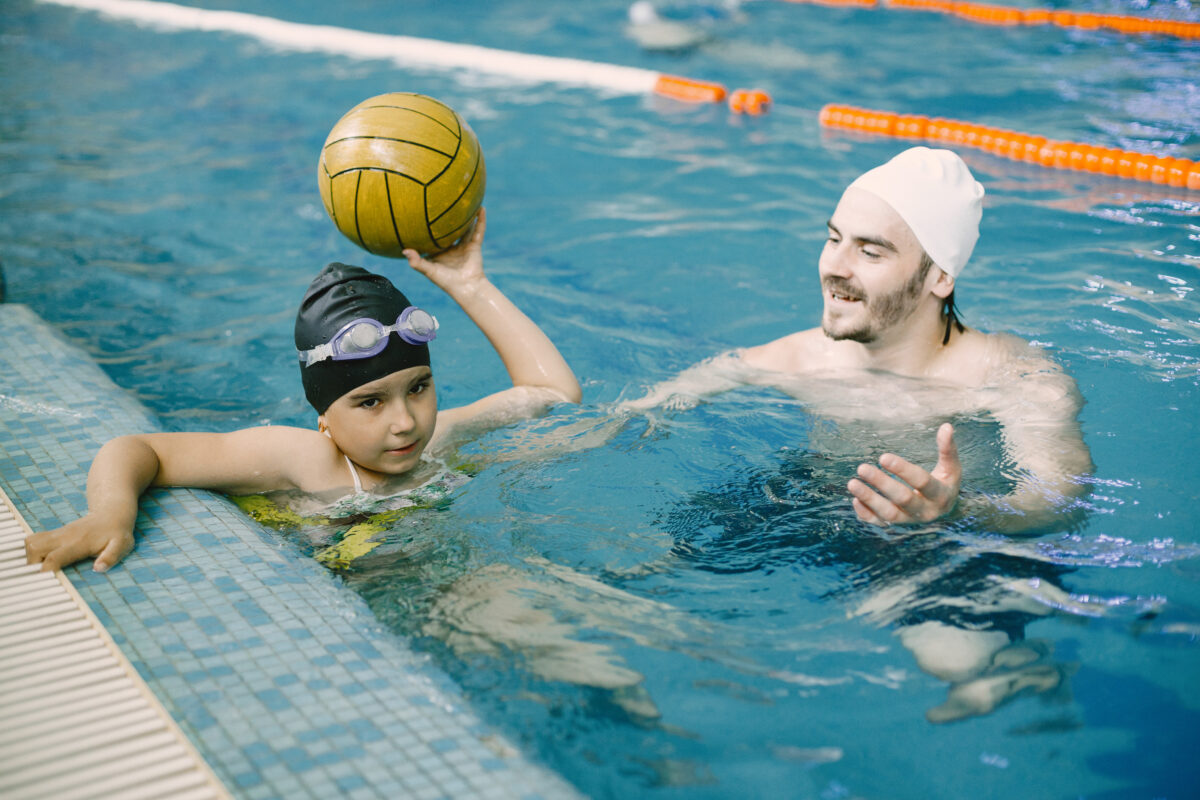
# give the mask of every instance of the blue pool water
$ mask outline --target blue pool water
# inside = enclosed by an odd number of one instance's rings
[[[445,506],[405,516],[344,577],[387,625],[410,636],[458,681],[479,711],[591,796],[706,797],[1189,797],[1198,781],[1200,578],[1193,465],[1200,405],[1199,196],[962,153],[989,191],[981,241],[957,292],[968,323],[1033,339],[1073,373],[1087,402],[1080,419],[1097,471],[1077,524],[1011,542],[964,523],[908,539],[857,525],[840,488],[860,460],[888,448],[927,446],[925,425],[879,430],[838,429],[791,398],[741,389],[690,410],[616,418],[612,405],[712,354],[814,325],[820,306],[814,265],[828,216],[844,183],[903,146],[894,141],[829,135],[818,130],[815,110],[828,101],[968,119],[1043,135],[1200,159],[1200,49],[1186,41],[1047,28],[994,30],[939,15],[756,2],[716,26],[712,43],[687,54],[646,53],[622,33],[626,4],[459,3],[451,16],[434,3],[238,3],[239,11],[636,66],[769,90],[777,106],[763,119],[734,118],[724,108],[413,69],[349,57],[277,51],[232,34],[159,32],[58,7],[14,0],[0,5],[0,250],[10,301],[27,303],[81,346],[171,429],[225,430],[260,423],[311,425],[290,347],[293,308],[312,274],[328,260],[355,261],[388,274],[443,323],[434,355],[442,404],[455,405],[504,385],[503,368],[461,311],[404,266],[360,253],[325,218],[316,189],[316,155],[332,122],[365,96],[405,89],[439,96],[470,120],[488,156],[488,272],[552,336],[584,382],[584,404],[486,437],[465,452],[477,471]],[[922,671],[896,634],[916,614],[946,613],[947,597],[1008,605],[962,616],[1023,634],[1032,660],[1023,692],[989,713],[935,726],[924,715],[947,700],[948,684]],[[1005,464],[989,419],[959,419],[971,489],[1003,487]],[[1077,8],[1196,19],[1187,5],[1094,3]],[[992,575],[1029,590],[1018,611]]]

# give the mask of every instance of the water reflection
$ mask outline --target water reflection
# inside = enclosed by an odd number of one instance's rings
[[[949,684],[946,701],[926,711],[928,720],[941,723],[987,713],[1022,692],[1043,693],[1063,687],[1071,668],[1055,660],[1051,642],[1026,637],[1027,626],[1050,613],[1053,607],[1020,589],[1034,584],[1046,596],[1068,596],[1061,579],[1072,569],[1045,560],[985,547],[983,539],[961,542],[956,531],[970,529],[971,520],[918,530],[885,531],[857,523],[846,500],[845,482],[858,460],[805,451],[791,451],[780,458],[776,469],[754,471],[713,489],[699,492],[667,514],[663,524],[676,536],[673,556],[700,570],[730,575],[799,567],[817,572],[832,570],[838,577],[820,595],[866,622],[891,628],[922,670]]]

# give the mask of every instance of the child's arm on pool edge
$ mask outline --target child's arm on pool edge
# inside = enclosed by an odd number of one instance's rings
[[[244,429],[230,433],[161,433],[121,436],[106,442],[98,451],[89,470],[86,489],[87,514],[57,529],[35,533],[25,539],[28,564],[41,563],[44,570],[55,570],[95,555],[94,569],[102,572],[115,565],[134,548],[134,529],[141,495],[152,486],[192,487],[228,492],[251,493],[312,485],[323,480],[322,473],[339,464],[335,446],[318,432],[281,426]]]
[[[158,471],[158,460],[153,450],[138,437],[128,436],[111,440],[101,447],[89,470],[86,493],[89,513],[58,529],[33,534],[25,540],[28,563],[41,563],[43,570],[56,570],[90,556],[97,556],[93,569],[102,573],[121,560],[134,546],[133,531],[141,494],[153,483]]]
[[[413,250],[404,251],[412,268],[424,275],[456,301],[487,337],[505,365],[513,384],[512,389],[496,393],[463,407],[441,411],[438,424],[448,427],[486,417],[488,424],[498,424],[539,413],[557,402],[578,403],[581,398],[580,386],[572,370],[548,336],[489,280],[484,273],[481,247],[486,227],[486,212],[481,208],[474,228],[461,243],[432,259],[425,259]]]

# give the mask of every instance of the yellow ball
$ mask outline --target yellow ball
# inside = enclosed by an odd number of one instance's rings
[[[430,97],[412,93],[392,93],[375,96],[355,106],[336,123],[323,146],[318,167],[319,189],[326,211],[342,234],[373,254],[399,258],[406,247],[426,254],[437,253],[453,245],[466,233],[483,200],[486,181],[484,158],[475,133],[453,109]]]

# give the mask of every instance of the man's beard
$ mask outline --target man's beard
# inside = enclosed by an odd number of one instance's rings
[[[824,290],[859,299],[867,313],[867,318],[854,327],[842,329],[834,328],[828,318],[824,318],[822,327],[824,334],[835,341],[848,340],[865,344],[876,341],[882,332],[909,316],[918,307],[928,269],[917,269],[907,283],[894,291],[882,296],[864,299],[863,292],[845,279],[833,276],[828,277],[822,282]]]

